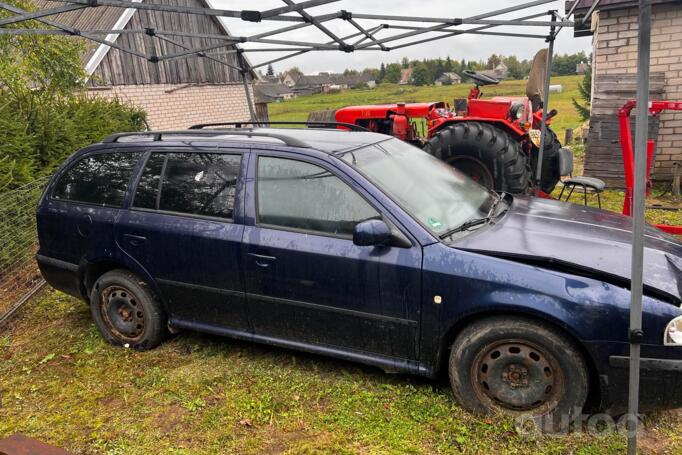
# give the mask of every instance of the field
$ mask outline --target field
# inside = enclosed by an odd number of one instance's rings
[[[271,121],[306,121],[309,112],[313,110],[334,109],[351,105],[373,104],[391,102],[409,102],[446,101],[452,104],[452,99],[466,97],[471,86],[467,83],[448,86],[402,86],[394,84],[382,84],[373,89],[356,89],[333,93],[299,97],[293,100],[277,103],[270,103],[269,108]],[[562,76],[551,78],[551,84],[562,85],[563,93],[551,93],[549,108],[558,110],[558,115],[552,120],[552,127],[562,142],[567,128],[579,129],[581,122],[572,102],[573,98],[579,99],[578,87],[583,76]],[[525,92],[525,81],[503,81],[500,85],[483,87],[484,98],[495,96],[522,96]],[[647,220],[652,223],[682,224],[682,211],[658,210],[647,210]],[[610,210],[620,212],[623,206],[624,194],[620,189],[607,189],[602,196],[603,208]],[[654,198],[649,201],[649,205],[658,204],[664,206],[682,208],[682,201],[669,195],[663,195],[665,188],[658,188],[653,191]],[[583,150],[580,146],[575,151],[577,176],[582,174]],[[582,193],[577,189],[570,200],[582,204]],[[590,198],[590,204],[596,206],[596,199]]]
[[[542,435],[518,431],[512,421],[495,417],[476,417],[462,410],[454,400],[446,381],[431,381],[400,375],[390,375],[369,367],[286,350],[189,333],[180,334],[156,350],[143,353],[112,347],[100,338],[83,303],[55,291],[48,291],[28,304],[0,337],[0,439],[18,431],[77,453],[98,454],[145,454],[156,453],[191,454],[236,453],[240,454],[389,453],[494,453],[623,454],[626,437],[614,431],[591,435],[585,430],[564,435]],[[648,416],[641,438],[643,453],[682,453],[681,414],[669,412]]]

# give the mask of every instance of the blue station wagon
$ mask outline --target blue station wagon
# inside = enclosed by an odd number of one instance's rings
[[[143,350],[158,346],[171,332],[193,330],[322,354],[432,378],[447,374],[458,402],[472,411],[535,415],[551,422],[573,417],[583,409],[619,413],[626,408],[628,355],[630,218],[578,205],[492,192],[420,149],[381,134],[335,129],[252,128],[117,134],[72,155],[48,183],[37,212],[40,247],[37,260],[44,277],[53,287],[87,301],[99,331],[112,344]],[[651,227],[646,232],[644,318],[642,345],[641,408],[682,407],[682,244]]]

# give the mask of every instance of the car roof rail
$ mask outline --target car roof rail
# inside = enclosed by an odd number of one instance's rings
[[[157,132],[153,131],[116,133],[109,136],[102,140],[103,143],[115,143],[120,142],[121,138],[148,137],[152,142],[164,141],[165,139],[172,140],[173,136],[195,137],[200,140],[203,137],[211,138],[211,137],[228,135],[254,137],[266,137],[281,140],[285,145],[294,147],[307,148],[312,147],[301,140],[283,134],[264,131],[256,131],[249,129],[225,129],[203,130],[194,129],[192,130],[168,131],[163,131]]]
[[[337,127],[345,127],[352,131],[359,131],[368,132],[369,130],[359,125],[342,122],[337,122],[315,121],[311,122],[307,121],[239,121],[237,122],[224,122],[200,124],[190,126],[189,129],[194,130],[206,129],[207,128],[225,126],[231,126],[237,129],[241,129],[245,125],[259,126],[262,125],[303,125],[314,128]]]

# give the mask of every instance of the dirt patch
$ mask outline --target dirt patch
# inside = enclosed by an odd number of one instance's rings
[[[172,405],[161,413],[156,415],[153,420],[153,426],[159,430],[160,434],[167,435],[171,433],[177,426],[182,424],[184,417],[188,415],[189,411],[176,404]]]

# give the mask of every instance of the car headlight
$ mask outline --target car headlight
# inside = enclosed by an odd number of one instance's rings
[[[664,335],[664,345],[669,346],[682,346],[682,316],[678,316],[670,321],[666,327]]]

